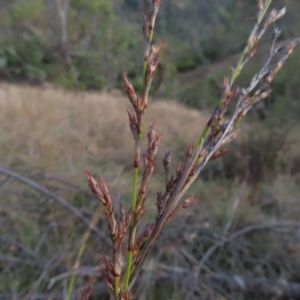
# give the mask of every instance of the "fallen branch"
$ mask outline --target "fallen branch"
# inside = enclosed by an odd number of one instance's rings
[[[109,240],[108,239],[95,225],[91,225],[89,220],[85,218],[83,214],[78,210],[63,199],[39,184],[29,179],[10,170],[3,167],[0,167],[0,173],[15,179],[16,180],[24,184],[54,200],[61,206],[70,212],[88,226],[91,226],[91,230],[100,237],[107,243],[109,244]]]
[[[208,249],[199,262],[196,268],[194,275],[194,281],[195,285],[198,281],[198,278],[201,271],[204,265],[209,258],[218,248],[223,246],[225,244],[241,236],[256,230],[270,230],[278,228],[291,227],[296,227],[296,228],[300,226],[300,222],[290,223],[292,222],[288,222],[284,223],[269,224],[257,225],[253,225],[245,227],[229,235],[224,237],[219,241],[217,242]]]

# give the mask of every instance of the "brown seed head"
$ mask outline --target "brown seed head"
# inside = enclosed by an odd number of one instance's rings
[[[143,31],[144,35],[147,45],[150,45],[150,34],[151,26],[150,21],[148,16],[144,14],[142,14],[143,18]]]
[[[124,73],[122,73],[122,75],[124,83],[124,88],[128,96],[129,100],[131,103],[134,109],[137,110],[138,106],[138,97],[132,85]]]
[[[152,123],[151,122],[149,130],[147,134],[148,142],[148,147],[150,147],[151,148],[156,136],[156,124],[153,120]]]
[[[89,171],[86,171],[86,174],[88,181],[89,186],[92,192],[96,197],[96,198],[104,204],[104,199],[103,194],[101,190],[99,185],[93,177]]]
[[[114,262],[114,275],[116,276],[120,276],[122,272],[122,267],[124,263],[124,255],[122,255],[121,251],[118,251],[118,252],[115,257]]]
[[[92,290],[92,288],[95,277],[94,275],[90,280],[88,284],[81,292],[81,300],[88,300],[91,294]]]
[[[161,0],[153,0],[153,6],[159,5]]]
[[[128,115],[129,119],[129,123],[132,134],[135,142],[138,143],[140,139],[139,136],[140,131],[139,129],[139,125],[136,116],[134,112],[130,112],[127,110]]]
[[[122,299],[127,300],[133,300],[133,297],[130,291],[126,291],[122,297]]]
[[[220,150],[216,152],[211,156],[210,160],[213,160],[223,156],[230,151],[228,150]]]
[[[170,173],[169,172],[169,170],[171,162],[171,151],[166,151],[165,155],[164,156],[163,163],[166,174]]]
[[[118,226],[116,221],[114,215],[107,215],[110,231],[110,234],[113,241],[115,241],[117,237],[118,233]]]
[[[151,234],[152,233],[155,226],[155,224],[152,224],[147,227],[147,228],[137,239],[135,247],[135,251],[139,250],[143,244]]]
[[[222,89],[223,97],[227,97],[225,96],[229,93],[230,87],[229,83],[229,79],[228,77],[224,77],[223,82]]]
[[[191,196],[183,201],[183,202],[181,206],[182,209],[184,209],[188,207],[192,202],[193,200],[194,202],[194,195]]]
[[[109,191],[107,187],[106,183],[103,177],[99,177],[99,185],[102,193],[103,195],[105,208],[106,207],[111,213],[112,209],[112,202]]]
[[[192,156],[195,146],[195,143],[192,143],[191,145],[190,143],[186,151],[186,157],[189,158]]]
[[[157,208],[158,216],[160,216],[162,214],[164,206],[165,206],[165,200],[163,196],[162,192],[157,192],[156,204]]]
[[[259,0],[257,1],[258,3],[258,8],[260,12],[262,11],[264,6],[263,5],[263,0]]]
[[[237,87],[235,88],[234,88],[230,91],[228,91],[225,98],[224,99],[224,105],[223,110],[228,108],[231,104],[233,101],[237,96],[239,92],[239,88]]]
[[[161,40],[159,41],[155,44],[154,43],[151,47],[151,50],[150,55],[154,55],[153,56],[157,55],[162,45],[162,41]]]
[[[153,160],[158,150],[162,134],[156,132],[156,127],[155,122],[152,122],[150,126],[150,128],[147,134],[148,142],[147,153],[148,157],[147,155],[144,159],[149,160]]]
[[[135,223],[138,223],[143,215],[144,213],[144,205],[143,205],[137,209],[135,216]]]
[[[105,256],[101,255],[100,254],[100,258],[103,264],[103,266],[99,266],[99,269],[104,281],[111,292],[112,290],[113,292],[113,282],[114,272],[112,263],[110,258],[106,258]]]
[[[288,46],[286,52],[288,56],[293,52],[293,50],[296,45],[296,43],[292,41]]]

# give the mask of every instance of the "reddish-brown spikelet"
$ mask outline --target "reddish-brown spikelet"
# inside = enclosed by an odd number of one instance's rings
[[[215,127],[220,120],[220,114],[219,107],[216,107],[214,111],[207,124],[208,127],[213,128]]]
[[[296,45],[296,44],[293,40],[288,46],[286,51],[287,55],[290,55],[293,51],[293,50]]]
[[[156,204],[158,215],[159,217],[162,214],[164,206],[165,206],[165,200],[163,196],[162,192],[157,192],[156,203]]]
[[[222,109],[227,109],[231,104],[233,100],[237,97],[239,90],[239,88],[237,87],[233,89],[232,90],[227,92],[225,97],[224,100],[224,108]]]
[[[195,143],[191,143],[193,144],[189,144],[187,149],[186,152],[186,156],[188,160],[190,157],[191,157],[195,147]]]
[[[116,220],[113,214],[109,214],[109,212],[106,212],[109,226],[110,234],[113,242],[117,238],[119,230],[118,227]]]
[[[115,252],[120,249],[122,243],[125,235],[127,231],[130,222],[131,216],[131,210],[128,211],[126,215],[125,216],[125,212],[123,208],[121,208],[121,215],[119,224],[116,238],[115,239],[113,247]]]
[[[171,161],[171,151],[166,151],[165,156],[164,154],[163,164],[165,171],[168,176],[169,172]]]
[[[144,14],[142,14],[143,18],[143,31],[145,40],[147,45],[150,45],[150,34],[151,26],[150,21],[148,16]]]
[[[138,96],[135,91],[132,85],[124,73],[122,73],[122,75],[124,83],[124,88],[128,96],[128,98],[134,109],[137,110],[138,106]]]
[[[91,294],[92,290],[93,283],[95,278],[95,276],[92,276],[90,280],[86,287],[81,291],[81,300],[88,300]]]
[[[220,150],[216,152],[211,156],[210,160],[213,160],[223,156],[230,151],[228,150]]]
[[[137,210],[135,216],[135,223],[138,223],[143,215],[144,213],[144,207],[142,204]]]
[[[230,89],[229,83],[229,79],[228,77],[224,77],[222,87],[222,92],[223,98],[225,95],[225,98],[228,93],[229,93]]]
[[[147,57],[146,58],[146,67],[145,78],[146,86],[152,80],[156,72],[160,60],[157,55],[161,47],[162,42],[160,40],[159,42],[155,44],[150,47],[150,51]]]
[[[97,182],[90,173],[91,172],[86,171],[86,175],[88,179],[88,183],[90,187],[91,190],[98,200],[100,200],[107,210],[110,212],[112,211],[112,202],[110,196],[105,180],[101,177],[99,177],[99,181]]]
[[[258,3],[258,7],[259,11],[262,11],[263,9],[263,0],[259,0],[257,1]]]
[[[194,200],[194,195],[191,196],[184,200],[181,206],[182,209],[184,209],[190,206],[190,205]]]
[[[152,122],[150,126],[150,128],[147,134],[148,140],[147,154],[148,154],[150,158],[154,158],[158,150],[158,149],[162,135],[162,133],[157,133],[156,131],[156,127],[155,122]]]
[[[138,238],[136,242],[135,249],[135,251],[139,251],[139,250],[143,244],[151,234],[152,233],[155,226],[155,224],[150,224],[152,225],[149,225],[146,229]]]
[[[111,258],[106,258],[105,256],[101,255],[100,254],[100,258],[104,266],[99,265],[99,269],[104,281],[111,292],[113,291],[113,285],[114,271],[113,266],[111,260]]]
[[[120,277],[122,272],[122,267],[124,263],[124,256],[121,251],[118,251],[114,256],[114,276],[116,276]]]
[[[129,119],[129,123],[130,127],[135,143],[138,143],[140,139],[139,137],[140,129],[139,124],[138,124],[136,116],[134,112],[131,112],[127,110],[128,115]]]
[[[133,296],[131,292],[129,291],[128,291],[123,294],[123,298],[121,299],[128,300],[133,300]]]
[[[253,57],[256,53],[258,49],[258,47],[256,44],[247,54],[247,56],[249,59]]]
[[[103,200],[103,194],[101,190],[99,185],[93,177],[89,171],[86,171],[86,175],[88,180],[88,184],[91,190],[98,200],[102,202],[104,205]]]

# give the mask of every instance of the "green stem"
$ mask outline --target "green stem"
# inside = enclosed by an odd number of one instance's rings
[[[77,275],[73,274],[70,280],[67,293],[66,298],[65,300],[70,300],[71,298],[72,290],[73,292],[75,282],[76,276]]]
[[[131,213],[131,218],[130,231],[131,231],[129,243],[129,247],[127,255],[127,260],[125,273],[124,284],[124,288],[125,292],[128,289],[131,272],[133,256],[133,250],[131,246],[133,246],[131,244],[132,240],[135,240],[135,235],[133,235],[135,232],[134,228],[135,226],[135,213],[136,209],[137,189],[138,170],[138,166],[134,168],[133,177],[132,192]]]
[[[137,192],[137,188],[138,172],[139,171],[138,167],[134,167],[133,176],[132,190],[131,209],[131,218],[130,231],[129,244],[127,256],[126,267],[124,281],[124,285],[123,287],[124,291],[127,291],[129,286],[129,282],[132,270],[133,252],[132,248],[134,245],[136,233],[135,215],[136,211]],[[147,48],[144,56],[143,71],[143,87],[145,92],[146,86],[146,80],[145,75],[146,77],[147,57],[149,50]],[[139,140],[141,141],[143,137],[145,113],[142,119],[142,126],[141,132],[139,135]],[[149,34],[150,46],[153,38],[153,33],[154,31],[152,27]],[[144,100],[147,105],[148,99],[148,92],[144,96]],[[135,146],[140,148],[140,145]],[[138,148],[135,150],[138,151]]]
[[[91,228],[97,223],[99,219],[101,214],[101,210],[98,208],[93,216],[91,221],[90,224],[91,225],[84,234],[80,243],[80,247],[77,256],[76,261],[73,268],[74,271],[78,268],[80,260],[83,254],[87,244],[89,238],[91,233]],[[65,300],[70,300],[71,298],[72,292],[74,289],[75,282],[76,278],[76,273],[74,272],[74,275],[73,273],[69,283],[67,293]]]
[[[115,278],[114,276],[114,294],[116,298],[119,296],[120,279],[120,276],[116,276]]]
[[[250,49],[249,43],[248,42],[252,40],[254,37],[256,33],[257,29],[260,25],[272,1],[273,0],[268,0],[265,4],[265,5],[262,11],[259,15],[254,28],[253,29],[251,33],[240,57],[237,63],[231,76],[231,78],[229,82],[229,89],[231,89],[235,81],[241,72],[242,68],[242,65],[246,55]],[[197,146],[201,145],[202,141],[206,136],[209,129],[209,125],[206,125],[202,132],[201,133],[197,141],[196,146]],[[222,104],[223,100],[222,96],[217,105],[217,109],[219,109]],[[253,45],[250,47],[252,48],[255,46]]]

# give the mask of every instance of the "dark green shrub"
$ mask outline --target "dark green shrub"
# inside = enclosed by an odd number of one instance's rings
[[[195,49],[191,49],[183,53],[176,63],[176,68],[178,72],[184,72],[192,70],[196,68],[202,63],[202,59],[200,54],[198,53],[200,52]]]

